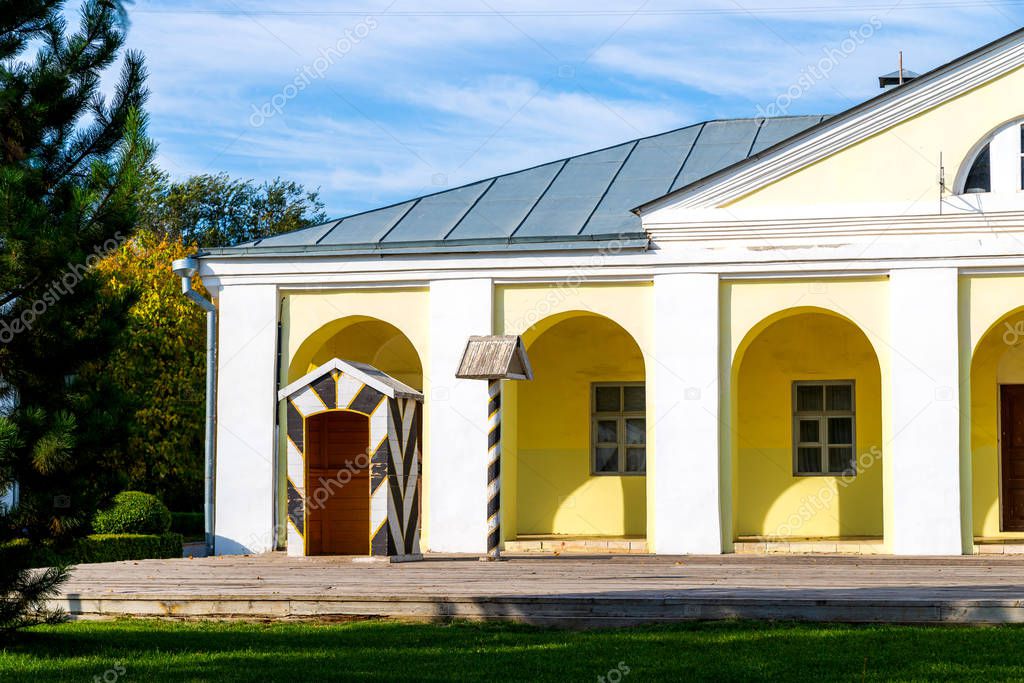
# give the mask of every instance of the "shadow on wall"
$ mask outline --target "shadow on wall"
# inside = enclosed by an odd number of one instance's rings
[[[846,537],[879,537],[883,535],[881,380],[878,360],[870,341],[854,323],[829,312],[795,312],[763,327],[738,355],[733,469],[735,481],[735,536]],[[793,457],[793,381],[855,381],[856,437],[854,455],[859,459],[856,476],[795,476]]]
[[[607,318],[584,312],[572,312],[536,335],[524,334],[535,378],[516,387],[516,466],[517,530],[519,534],[559,534],[583,536],[643,536],[646,532],[646,476],[592,476],[590,459],[591,429],[591,384],[597,382],[641,382],[646,378],[642,350],[625,330]]]

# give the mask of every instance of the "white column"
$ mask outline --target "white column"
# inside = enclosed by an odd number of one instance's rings
[[[487,538],[487,465],[488,455],[487,382],[478,380],[456,380],[455,375],[469,336],[492,334],[493,302],[492,284],[489,278],[432,282],[430,286],[429,314],[430,318],[429,358],[426,371],[429,384],[429,461],[424,473],[429,482],[429,551],[485,553]]]
[[[958,271],[952,268],[894,270],[890,276],[891,336],[889,342],[891,358],[891,441],[883,456],[890,459],[892,489],[892,551],[902,555],[954,555],[963,552],[961,529],[959,378],[958,343]]]
[[[275,285],[235,285],[222,288],[218,301],[219,310],[216,457],[215,550],[217,554],[259,553],[273,550],[273,511],[275,500],[273,465],[275,414],[275,379],[278,297]]]
[[[653,482],[654,509],[653,551],[660,554],[717,554],[723,551],[720,507],[719,404],[718,366],[719,360],[719,282],[716,274],[668,274],[654,277],[654,338],[653,361],[648,364],[648,378],[653,381],[655,414],[653,468],[649,473],[649,491]]]

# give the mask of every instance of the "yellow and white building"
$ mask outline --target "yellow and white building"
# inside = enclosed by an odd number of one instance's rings
[[[535,380],[505,383],[502,407],[502,539],[587,538],[645,541],[650,553],[731,553],[739,542],[812,540],[894,554],[970,554],[982,545],[1024,543],[1024,31],[1018,31],[835,116],[709,122],[446,191],[262,241],[200,254],[201,276],[219,307],[216,505],[217,553],[260,552],[286,545],[289,506],[287,407],[277,392],[333,359],[367,363],[423,394],[420,548],[425,551],[482,553],[486,546],[487,389],[484,382],[454,378],[469,335],[522,335]],[[290,482],[308,493],[316,482]]]

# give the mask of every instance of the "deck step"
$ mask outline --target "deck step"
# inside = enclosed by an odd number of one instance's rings
[[[526,553],[567,554],[649,554],[648,545],[646,539],[601,539],[543,538],[541,539],[518,539],[514,541],[506,541],[504,545],[504,552],[513,554]]]
[[[973,551],[975,555],[1024,555],[1024,543],[999,543],[977,542],[977,540]]]
[[[779,540],[745,539],[734,542],[734,552],[738,554],[754,554],[771,555],[782,554],[805,555],[878,555],[888,553],[882,539],[834,540]]]

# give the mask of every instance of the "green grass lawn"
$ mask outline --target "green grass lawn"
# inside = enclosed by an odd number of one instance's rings
[[[781,623],[723,622],[612,630],[562,631],[503,624],[458,623],[443,625],[372,621],[327,624],[299,623],[183,622],[122,620],[102,622],[77,622],[25,630],[0,646],[0,681],[101,680],[110,683],[174,680],[282,680],[296,683],[326,679],[385,680],[477,680],[624,681],[763,678],[815,680],[986,680],[1024,679],[1024,627],[870,627]]]

